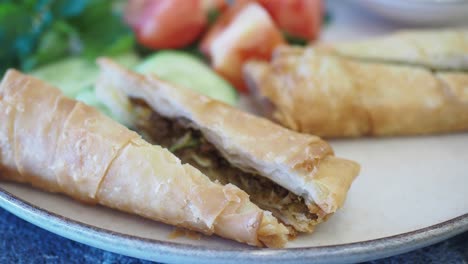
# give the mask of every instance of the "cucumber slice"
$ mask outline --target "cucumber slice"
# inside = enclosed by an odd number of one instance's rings
[[[31,72],[32,75],[49,83],[62,90],[62,91],[67,97],[74,98],[82,90],[92,86],[98,74],[97,66],[85,60],[74,57],[72,58],[68,58],[45,66]]]
[[[130,68],[134,67],[140,63],[141,61],[141,60],[136,53],[132,52],[130,52],[126,53],[120,54],[112,57],[110,57],[118,63],[126,67]]]
[[[75,99],[84,103],[97,109],[102,113],[108,116],[118,122],[125,125],[129,124],[129,122],[125,119],[123,119],[127,117],[126,116],[114,114],[104,103],[104,102],[100,100],[97,95],[96,90],[95,88],[91,87],[81,91],[76,97]]]
[[[128,117],[123,115],[119,116],[113,114],[100,99],[96,94],[94,83],[99,73],[98,67],[93,63],[81,58],[73,57],[74,58],[69,58],[47,65],[36,70],[30,73],[35,76],[50,83],[56,87],[60,88],[66,96],[83,102],[88,105],[92,106],[119,122],[124,124],[128,123]],[[132,67],[139,63],[139,58],[133,53],[128,53],[112,57],[114,60],[128,67]]]
[[[96,96],[95,89],[93,88],[89,88],[84,90],[83,90],[76,96],[76,100],[80,101],[99,110],[103,113],[115,119],[111,114],[110,110],[102,103],[100,101]]]
[[[153,73],[163,80],[188,88],[205,95],[232,105],[236,104],[238,100],[238,95],[235,89],[229,83],[219,76],[200,60],[188,53],[179,51],[165,50],[157,53],[149,57],[136,67],[136,71],[144,74]]]
[[[95,63],[78,57],[70,57],[41,67],[36,70],[31,72],[32,75],[38,78],[48,82],[62,90],[65,95],[71,98],[75,98],[82,90],[92,87],[99,73],[99,69]],[[132,67],[139,63],[138,57],[133,53],[126,53],[113,57],[114,60],[123,65],[128,67]]]

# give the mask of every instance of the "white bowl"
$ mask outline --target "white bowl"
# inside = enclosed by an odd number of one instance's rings
[[[447,26],[468,25],[468,0],[354,0],[362,6],[371,11],[388,19],[404,24],[424,26]]]

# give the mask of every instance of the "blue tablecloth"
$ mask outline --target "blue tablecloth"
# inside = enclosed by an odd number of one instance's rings
[[[0,263],[100,263],[151,263],[149,262],[112,253],[91,247],[75,242],[46,231],[20,219],[6,211],[0,208]],[[443,242],[420,250],[397,256],[371,262],[376,264],[387,263],[432,263],[457,264],[468,263],[468,232]]]

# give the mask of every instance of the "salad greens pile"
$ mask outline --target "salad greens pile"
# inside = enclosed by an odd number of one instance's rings
[[[178,51],[164,50],[155,51],[144,47],[136,42],[134,33],[122,18],[127,1],[123,0],[0,0],[0,77],[8,68],[14,68],[32,75],[60,88],[66,96],[77,99],[97,108],[120,122],[119,116],[111,112],[98,97],[94,86],[99,70],[95,62],[96,58],[102,56],[110,57],[119,63],[145,74],[155,73],[162,79],[194,90],[235,106],[239,96],[233,86],[215,73],[209,66],[204,63],[206,58],[201,54],[196,43]],[[213,20],[220,14],[212,13],[208,17]],[[151,54],[142,61],[141,57],[145,57]]]
[[[99,56],[107,56],[111,57],[120,63],[130,67],[138,63],[139,59],[133,51],[135,44],[134,35],[122,20],[123,1],[97,0],[0,0],[0,62],[0,77],[9,68],[16,68],[44,80],[61,89],[66,96],[74,98],[99,109],[103,112],[118,120],[96,97],[94,83],[99,72],[94,60]]]
[[[181,8],[183,0],[153,0],[136,1],[120,0],[0,0],[0,77],[8,68],[14,68],[35,76],[61,89],[65,95],[95,106],[105,112],[109,112],[97,98],[93,87],[99,71],[95,63],[96,58],[100,56],[110,57],[119,63],[145,74],[155,74],[162,79],[193,90],[232,105],[237,103],[239,96],[233,84],[235,80],[242,84],[242,75],[236,73],[231,84],[225,78],[230,79],[222,73],[223,68],[210,67],[206,64],[208,53],[202,54],[199,48],[204,45],[205,38],[210,43],[226,26],[223,21],[228,21],[230,16],[236,15],[242,9],[236,9],[236,3],[230,6],[223,0],[205,1],[210,6],[207,10],[200,5],[193,13],[201,14],[200,20],[181,16],[187,9]],[[285,33],[289,26],[303,20],[317,21],[322,19],[319,0],[314,5],[297,13],[292,13],[277,21],[278,29],[273,26],[273,30],[283,30],[288,43],[304,45],[308,43],[305,37],[315,38],[320,28],[301,28],[300,37]],[[276,1],[272,4],[266,0],[256,0],[265,8],[265,12],[273,14],[294,10],[290,7],[307,0],[298,0],[287,2]],[[231,67],[242,67],[243,59],[242,49],[232,48],[228,57],[222,62]],[[252,48],[251,54],[262,54],[266,43],[258,42]],[[179,37],[181,42],[189,41],[176,50],[166,50],[175,47],[173,41]],[[195,40],[182,37],[197,30],[202,30]],[[136,27],[141,27],[145,23],[145,28],[160,29],[146,32],[142,35]],[[162,5],[170,15],[163,15],[159,11]],[[149,43],[159,46],[149,48],[144,45]],[[233,35],[237,42],[244,40]],[[262,27],[257,27],[258,33],[262,33]],[[239,84],[238,91],[246,89]],[[328,13],[325,22],[331,20]],[[216,33],[210,37],[211,30]],[[123,19],[124,11],[127,24]],[[127,23],[134,27],[132,31]],[[232,63],[239,59],[239,63]],[[203,16],[207,16],[206,22]]]
[[[77,56],[92,61],[98,56],[112,56],[132,50],[134,45],[134,38],[130,29],[126,26],[121,18],[121,13],[123,1],[95,0],[0,0],[0,62],[0,75],[4,73],[7,68],[15,68],[25,71],[30,71],[39,66],[70,56]]]

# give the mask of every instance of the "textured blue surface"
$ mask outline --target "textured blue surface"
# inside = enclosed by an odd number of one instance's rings
[[[125,263],[150,263],[150,262],[124,256],[112,253],[91,247],[66,239],[44,230],[22,220],[0,208],[0,263]],[[468,263],[468,233],[463,234],[441,243],[419,250],[405,254],[372,262],[376,264],[405,263],[440,263],[457,264]]]

